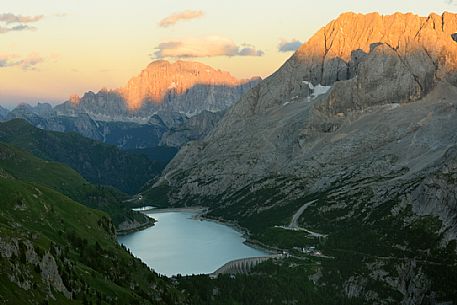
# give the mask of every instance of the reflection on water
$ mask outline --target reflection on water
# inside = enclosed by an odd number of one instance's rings
[[[119,237],[119,242],[129,248],[134,255],[140,258],[149,266],[159,273],[167,275],[211,273],[227,262],[236,259],[268,255],[266,253],[243,244],[244,239],[241,234],[230,227],[212,221],[193,219],[195,212],[157,212],[151,211],[148,215],[158,220],[155,226],[142,231]]]

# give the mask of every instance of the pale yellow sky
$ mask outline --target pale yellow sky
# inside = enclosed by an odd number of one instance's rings
[[[229,72],[240,78],[255,76],[266,77],[276,70],[293,52],[278,52],[279,41],[290,42],[294,39],[304,42],[316,31],[344,11],[370,12],[375,11],[387,14],[397,11],[417,13],[424,16],[431,12],[453,11],[457,7],[447,0],[426,1],[422,0],[409,1],[331,0],[314,1],[294,0],[271,1],[253,0],[249,1],[239,0],[226,1],[204,0],[195,1],[173,0],[115,0],[2,0],[0,15],[0,105],[9,105],[21,102],[36,102],[41,101],[62,102],[72,94],[80,95],[89,90],[97,91],[103,87],[116,88],[123,85],[152,61],[154,54],[165,55],[197,56],[188,60],[199,61]],[[170,17],[163,24],[159,24],[165,17]]]

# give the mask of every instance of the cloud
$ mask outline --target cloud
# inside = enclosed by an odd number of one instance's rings
[[[36,53],[32,53],[27,56],[23,57],[16,54],[0,54],[0,68],[14,67],[18,67],[25,71],[32,70],[36,70],[36,66],[41,63],[45,61],[45,59]]]
[[[283,39],[282,38],[280,42],[278,45],[278,51],[281,52],[295,52],[302,44],[303,43],[295,39],[290,40],[290,41]]]
[[[43,17],[42,15],[32,16],[25,16],[17,15],[10,13],[4,13],[0,15],[0,23],[2,23],[5,25],[0,25],[0,34],[11,32],[24,31],[32,31],[37,29],[32,26],[27,25],[27,23],[31,23],[36,22],[42,19]],[[17,25],[10,25],[15,24]]]
[[[246,44],[239,46],[229,39],[224,37],[214,36],[207,36],[209,37],[195,38],[189,38],[179,41],[172,41],[160,43],[157,47],[152,57],[156,59],[161,58],[193,58],[204,57],[227,56],[231,57],[234,56],[262,56],[264,52],[255,48],[254,46]]]
[[[25,16],[17,15],[10,13],[2,13],[4,14],[0,14],[0,22],[3,22],[7,24],[16,23],[31,23],[36,22],[42,19],[44,15],[29,16]]]
[[[45,60],[45,59],[37,54],[32,54],[24,58],[20,61],[20,65],[23,70],[34,70],[36,65],[37,65],[44,62]]]
[[[265,53],[261,50],[257,50],[255,46],[251,44],[245,44],[247,43],[243,44],[242,44],[239,50],[238,55],[241,56],[263,56],[264,54]]]
[[[200,18],[204,16],[204,12],[203,11],[199,11],[185,10],[187,11],[178,12],[171,15],[163,19],[159,22],[159,26],[162,27],[167,27],[175,25],[177,22],[182,21],[195,19]]]
[[[6,27],[0,26],[0,34],[17,31],[24,31],[26,30],[33,31],[37,29],[34,27],[22,24],[17,25],[12,27]]]

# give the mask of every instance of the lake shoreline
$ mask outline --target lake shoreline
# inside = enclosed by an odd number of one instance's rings
[[[190,207],[174,208],[151,208],[146,210],[142,210],[138,209],[136,210],[146,215],[151,214],[163,213],[174,212],[194,212],[198,213],[199,211],[206,212],[207,208],[198,206],[194,207]]]
[[[152,219],[157,219],[157,230],[144,230],[129,236],[119,236],[118,242],[124,245],[151,268],[164,275],[171,276],[178,274],[186,275],[197,274],[205,274],[210,275],[227,263],[241,259],[245,259],[261,257],[270,258],[277,252],[250,241],[248,231],[235,223],[207,217],[208,207],[199,207],[171,208],[162,209],[149,207],[140,209],[142,213]],[[204,248],[212,244],[212,248]],[[181,232],[179,228],[184,228]],[[177,262],[172,264],[169,262]]]
[[[206,220],[210,221],[230,227],[243,235],[241,236],[245,239],[243,243],[248,246],[255,249],[262,251],[270,255],[275,255],[283,252],[281,249],[270,247],[256,240],[252,239],[249,230],[232,221],[228,221],[221,218],[215,218],[204,215],[200,216]]]
[[[219,224],[227,226],[240,233],[244,239],[243,244],[255,249],[263,252],[268,255],[275,255],[282,252],[282,250],[277,248],[271,247],[264,244],[259,241],[252,239],[249,230],[241,226],[235,222],[226,220],[225,219],[212,217],[207,215],[209,208],[201,206],[196,206],[192,207],[170,208],[152,208],[147,210],[139,211],[147,215],[148,215],[148,212],[156,214],[156,213],[179,212],[192,212],[197,213],[191,218],[198,220],[198,219],[210,221]]]
[[[154,226],[155,224],[155,220],[152,218],[151,217],[149,221],[136,226],[134,226],[130,228],[122,230],[116,230],[116,235],[119,236],[124,236],[135,232],[142,231]]]

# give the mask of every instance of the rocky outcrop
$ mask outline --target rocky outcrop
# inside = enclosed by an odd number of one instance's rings
[[[7,271],[9,280],[25,290],[29,290],[32,288],[33,278],[31,271],[34,268],[39,271],[42,280],[48,287],[49,294],[53,298],[51,290],[51,286],[56,291],[62,293],[66,298],[70,299],[72,298],[72,294],[64,285],[58,266],[54,257],[51,253],[47,252],[41,257],[36,251],[32,242],[28,240],[20,240],[16,238],[8,238],[0,237],[0,259],[5,258],[13,266]]]
[[[61,275],[60,275],[58,266],[54,258],[51,254],[47,252],[43,257],[39,264],[43,280],[48,283],[49,286],[53,288],[57,291],[62,293],[63,295],[69,299],[71,299],[72,295],[70,291],[66,288],[63,282]]]

